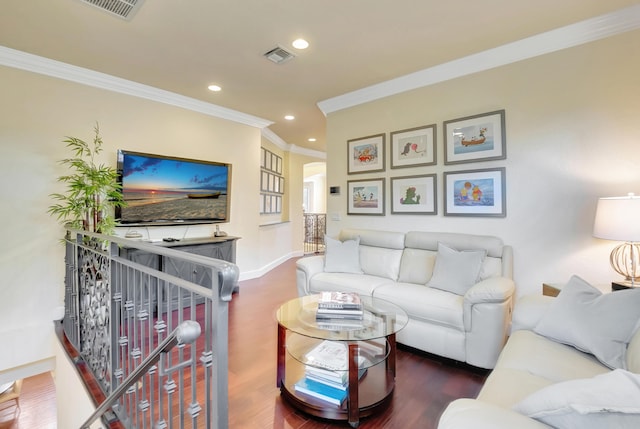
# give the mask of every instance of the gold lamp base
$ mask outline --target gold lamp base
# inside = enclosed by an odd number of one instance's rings
[[[616,272],[625,277],[625,282],[630,282],[633,287],[636,283],[640,283],[640,243],[627,242],[614,248],[610,256],[610,262],[612,267]]]

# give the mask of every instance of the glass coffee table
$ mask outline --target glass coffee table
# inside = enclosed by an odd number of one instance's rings
[[[361,296],[364,310],[362,322],[333,320],[329,323],[316,321],[316,312],[320,295],[309,295],[291,300],[280,306],[276,313],[278,326],[277,365],[277,385],[285,399],[299,409],[314,416],[335,420],[347,420],[352,427],[358,427],[361,417],[368,416],[389,403],[395,384],[396,333],[406,326],[409,317],[400,307],[388,301],[371,297]],[[318,399],[318,391],[306,392],[300,386],[309,374],[323,371],[323,364],[313,360],[314,352],[324,345],[344,348],[345,366],[333,372],[345,380],[346,398],[338,404],[330,402],[326,399]]]

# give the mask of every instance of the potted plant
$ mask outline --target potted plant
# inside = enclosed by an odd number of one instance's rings
[[[99,126],[96,122],[94,129],[95,135],[92,142],[88,143],[78,138],[66,136],[63,141],[72,152],[74,157],[61,160],[60,163],[67,167],[71,173],[59,177],[58,181],[67,184],[67,192],[50,194],[52,198],[59,202],[49,207],[48,212],[68,227],[105,234],[111,234],[116,227],[114,211],[114,207],[121,207],[125,205],[121,191],[121,187],[117,180],[117,169],[100,164],[96,164],[96,157],[102,150],[103,142],[99,132]]]

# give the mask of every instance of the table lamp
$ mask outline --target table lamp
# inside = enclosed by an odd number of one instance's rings
[[[594,237],[610,240],[626,242],[614,248],[610,256],[610,263],[614,270],[625,277],[625,281],[629,282],[632,288],[640,279],[640,197],[631,193],[624,197],[614,197],[600,198],[597,205],[593,233]]]

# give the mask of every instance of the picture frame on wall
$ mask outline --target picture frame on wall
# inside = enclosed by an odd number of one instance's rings
[[[506,154],[505,109],[451,120],[443,122],[444,150],[444,164],[447,165],[474,162],[506,159]]]
[[[347,181],[347,215],[380,215],[384,216],[385,212],[385,178],[378,179],[368,179]]]
[[[472,170],[449,172],[445,172],[443,177],[444,187],[444,216],[471,216],[494,217],[506,217],[506,168],[495,168]]]
[[[436,154],[436,125],[432,124],[403,130],[395,131],[390,133],[390,141],[391,149],[390,153],[391,163],[391,169],[424,166],[435,165],[437,161]]]
[[[426,175],[421,175],[391,178],[391,205],[391,214],[412,214],[437,215],[437,197],[436,193],[437,185],[437,179],[436,174],[428,174]]]
[[[377,172],[381,172],[385,170],[385,133],[365,137],[353,139],[347,141],[348,162],[348,168],[347,173],[351,174]]]

